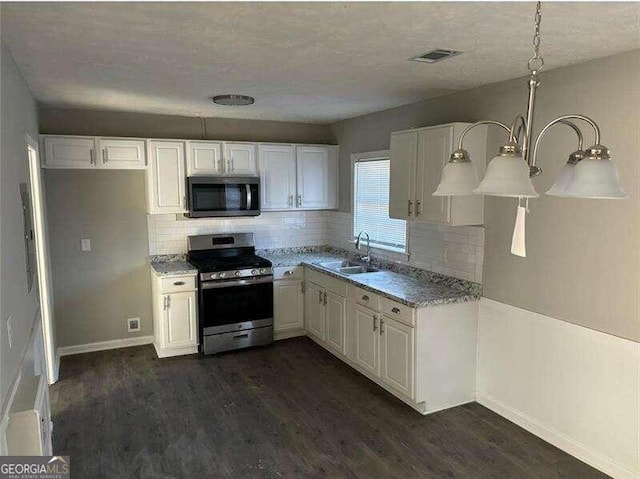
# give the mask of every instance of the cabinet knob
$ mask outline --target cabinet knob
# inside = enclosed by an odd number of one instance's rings
[[[396,314],[399,314],[400,313],[400,309],[396,307],[393,307],[391,311]]]
[[[369,297],[368,295],[363,295],[362,298],[363,301],[367,301],[368,302],[370,298]]]

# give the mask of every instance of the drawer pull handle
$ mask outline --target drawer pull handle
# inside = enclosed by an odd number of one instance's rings
[[[175,286],[180,286],[185,285],[185,282],[183,281],[177,281],[172,284]]]
[[[233,336],[233,339],[239,339],[248,338],[248,333],[244,333],[246,334],[242,334]]]
[[[289,270],[288,270],[284,272],[284,275],[293,275],[294,273],[293,271]]]
[[[396,314],[399,314],[400,313],[400,309],[396,307],[393,307],[391,311]]]
[[[370,299],[368,295],[363,295],[362,298],[362,300],[366,301],[370,301],[368,300]]]

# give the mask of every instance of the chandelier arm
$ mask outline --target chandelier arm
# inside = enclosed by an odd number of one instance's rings
[[[484,125],[492,125],[500,127],[509,133],[511,129],[507,125],[501,122],[493,120],[483,120],[474,123],[470,125],[464,130],[460,136],[458,143],[458,150],[462,149],[463,144],[463,140],[465,136],[469,131],[477,126]]]
[[[518,114],[514,119],[511,125],[509,136],[510,135],[509,140],[519,144],[520,134],[524,131],[525,136],[523,138],[523,144],[526,144],[526,122],[523,115]]]
[[[548,123],[540,132],[537,137],[534,146],[533,153],[531,159],[531,166],[535,166],[537,160],[538,146],[543,136],[549,128],[559,123],[568,125],[574,129],[578,135],[579,143],[581,147],[583,139],[580,129],[572,122],[568,121],[574,119],[582,120],[589,124],[594,130],[595,143],[597,146],[600,142],[600,130],[597,124],[591,118],[581,115],[573,114],[571,115],[565,115],[557,118]]]

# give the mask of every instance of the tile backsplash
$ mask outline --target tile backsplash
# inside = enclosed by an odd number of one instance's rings
[[[327,216],[327,211],[308,211],[304,212],[265,212],[256,217],[188,219],[175,214],[157,215],[148,215],[149,255],[187,253],[187,237],[191,235],[245,232],[255,232],[256,248],[261,249],[268,249],[292,246],[314,246],[327,244],[326,232]]]
[[[352,217],[350,213],[323,211],[308,211],[304,212],[264,212],[259,217],[189,219],[173,214],[148,216],[149,255],[178,254],[187,253],[187,235],[212,234],[238,232],[254,232],[257,249],[270,249],[290,247],[329,245],[348,250],[354,250],[352,239]],[[484,247],[484,227],[458,227],[410,222],[409,227],[409,256],[375,251],[374,255],[387,260],[475,282],[481,284]]]

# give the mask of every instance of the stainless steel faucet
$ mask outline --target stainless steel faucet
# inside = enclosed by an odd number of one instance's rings
[[[366,235],[367,245],[367,249],[366,256],[362,256],[361,259],[362,260],[369,264],[371,260],[370,251],[370,239],[369,234],[363,231],[361,231],[358,235],[356,239],[355,248],[359,250],[360,248],[360,243],[362,234]]]

